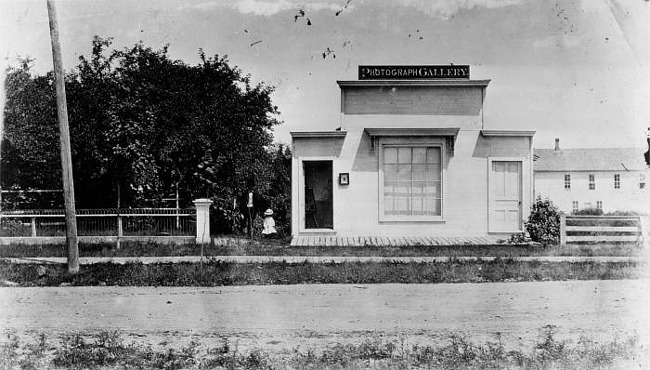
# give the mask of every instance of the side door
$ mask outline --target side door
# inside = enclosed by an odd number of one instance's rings
[[[515,161],[492,161],[490,174],[489,229],[490,232],[520,232],[522,228],[521,216],[522,212],[521,208],[522,204],[522,163]]]

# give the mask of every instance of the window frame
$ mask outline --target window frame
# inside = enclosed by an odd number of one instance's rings
[[[617,190],[621,189],[621,187],[620,174],[614,174],[614,189],[618,189]]]
[[[603,202],[601,201],[597,201],[596,204],[596,209],[598,209],[602,211],[603,209]]]
[[[596,190],[596,187],[595,174],[588,174],[588,186],[589,190]]]
[[[646,180],[645,173],[640,173],[639,180],[639,188],[640,190],[644,190],[646,187]]]
[[[580,210],[579,207],[579,202],[577,201],[572,201],[572,213],[575,214]]]
[[[567,190],[571,190],[571,175],[570,173],[564,175],[564,189]]]
[[[396,138],[381,138],[378,147],[379,152],[378,159],[378,201],[379,205],[378,210],[378,214],[379,222],[444,222],[445,210],[446,180],[446,167],[447,157],[446,146],[444,137],[427,138],[423,140],[416,140],[416,138],[407,136]],[[384,173],[384,149],[387,147],[406,147],[410,148],[419,147],[430,147],[439,148],[441,156],[440,171],[441,178],[440,183],[441,188],[440,195],[440,206],[441,210],[440,215],[431,216],[413,215],[409,216],[401,215],[385,215],[385,208],[384,183],[385,178]]]

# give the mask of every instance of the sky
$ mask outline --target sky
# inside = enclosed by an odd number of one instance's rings
[[[119,0],[56,0],[64,66],[67,71],[74,68],[80,55],[90,55],[92,36],[113,37],[113,47],[120,49],[141,41],[154,49],[169,45],[169,56],[196,65],[200,48],[208,55],[227,55],[230,63],[251,76],[252,80],[274,86],[273,101],[279,108],[282,125],[274,129],[276,142],[290,143],[290,131],[332,130],[340,126],[340,93],[336,80],[356,80],[358,65],[416,65],[469,64],[471,79],[490,79],[484,106],[485,128],[535,130],[535,148],[552,148],[556,137],[560,138],[562,148],[603,147],[646,147],[646,131],[650,125],[650,1],[644,0],[323,0],[305,1],[283,0],[169,0],[147,1]],[[34,72],[42,74],[52,68],[46,0],[0,0],[0,67],[15,66],[19,57],[34,58]]]

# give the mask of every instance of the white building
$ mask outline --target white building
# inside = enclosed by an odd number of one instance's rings
[[[562,211],[569,214],[586,208],[599,208],[605,213],[620,211],[632,211],[650,214],[650,191],[647,183],[650,179],[650,168],[644,159],[644,150],[632,148],[565,149],[560,149],[558,138],[555,149],[534,149],[534,186],[536,196],[549,199]]]
[[[293,155],[292,168],[292,228],[294,236],[381,237],[479,237],[493,235],[508,236],[522,231],[523,221],[527,219],[533,195],[532,180],[532,131],[508,130],[491,130],[483,119],[483,104],[489,80],[469,80],[469,66],[423,67],[378,67],[378,79],[364,78],[360,67],[360,81],[337,81],[341,91],[341,129],[334,131],[292,132]],[[455,78],[438,78],[439,70]],[[417,76],[428,67],[428,76]]]

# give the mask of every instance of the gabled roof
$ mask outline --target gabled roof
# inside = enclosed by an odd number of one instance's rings
[[[615,171],[638,170],[648,169],[644,159],[644,154],[647,149],[635,148],[600,148],[596,149],[563,149],[559,150],[549,149],[534,149],[534,171]]]

